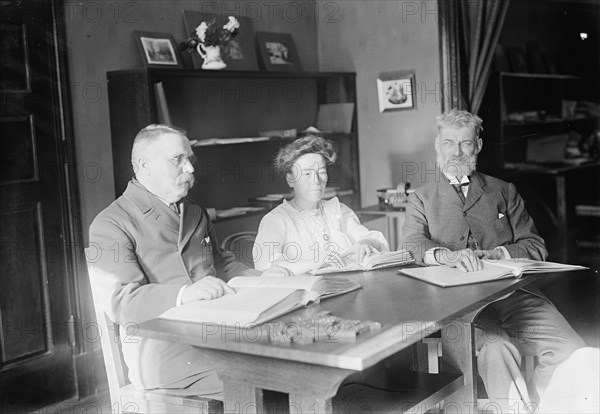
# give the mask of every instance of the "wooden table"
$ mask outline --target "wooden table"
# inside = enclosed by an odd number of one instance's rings
[[[415,409],[424,412],[443,400],[445,404],[460,407],[458,412],[474,412],[473,406],[476,402],[475,364],[472,320],[480,308],[514,290],[535,280],[536,276],[451,288],[441,288],[398,274],[392,269],[359,273],[346,273],[345,276],[363,285],[361,289],[294,312],[262,326],[245,330],[232,328],[156,319],[141,324],[136,335],[189,344],[201,348],[212,361],[224,385],[224,412],[248,413],[263,412],[263,390],[273,390],[289,394],[290,413],[307,412],[332,413],[332,400],[345,378],[374,366],[438,330],[442,330],[444,373],[439,375],[422,374],[419,385],[412,392],[404,393],[398,401],[390,401],[383,398],[369,398],[369,404],[376,404],[365,411],[394,407],[395,412]],[[324,341],[306,345],[270,344],[267,330],[288,322],[294,316],[309,317],[322,310],[332,311],[333,315],[354,319],[377,321],[382,323],[382,330],[360,337],[356,342]],[[344,386],[334,403],[352,403],[352,397],[359,394]]]
[[[401,231],[399,230],[404,223],[405,215],[404,209],[383,208],[378,204],[359,209],[355,211],[358,216],[373,216],[384,217],[386,221],[387,233],[390,249],[394,250],[398,248],[398,244],[400,240]]]

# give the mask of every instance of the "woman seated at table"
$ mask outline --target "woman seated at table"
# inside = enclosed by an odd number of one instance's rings
[[[290,276],[311,271],[324,266],[334,266],[341,268],[353,261],[361,262],[364,257],[374,253],[389,251],[388,243],[382,233],[377,231],[370,231],[362,225],[353,211],[335,197],[329,200],[322,200],[327,182],[327,166],[335,162],[336,154],[330,141],[313,135],[296,140],[280,150],[275,160],[275,169],[284,175],[288,184],[293,190],[294,197],[289,201],[285,200],[262,219],[255,244],[254,255],[255,268],[262,271],[274,266]]]

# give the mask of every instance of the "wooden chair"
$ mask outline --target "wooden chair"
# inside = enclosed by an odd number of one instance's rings
[[[122,355],[119,324],[115,323],[106,315],[94,294],[94,305],[109,387],[112,412],[151,413],[205,413],[210,414],[223,412],[223,405],[221,401],[193,396],[183,396],[169,393],[168,390],[136,390],[128,379],[127,368]]]
[[[221,248],[232,252],[236,255],[236,260],[251,268],[254,268],[254,264],[253,260],[252,251],[257,232],[249,231],[245,231],[232,234],[224,239],[221,244]]]

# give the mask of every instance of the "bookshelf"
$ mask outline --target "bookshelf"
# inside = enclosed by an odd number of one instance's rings
[[[189,197],[201,205],[222,210],[251,204],[249,200],[267,194],[288,192],[289,188],[283,179],[274,170],[272,161],[280,147],[290,142],[289,138],[261,137],[260,131],[288,131],[293,128],[301,131],[316,124],[320,105],[335,103],[354,103],[354,114],[350,133],[328,133],[323,135],[332,141],[338,154],[338,160],[329,172],[328,186],[338,188],[341,194],[340,199],[352,208],[358,208],[360,197],[358,169],[358,149],[355,73],[335,72],[322,73],[310,72],[206,71],[198,70],[142,68],[142,69],[107,72],[115,193],[120,196],[133,174],[130,161],[132,142],[138,131],[148,124],[169,121],[174,125],[185,129],[189,139],[205,143],[209,139],[216,139],[210,145],[192,146],[198,160],[196,167],[196,185],[190,190]],[[226,237],[234,228],[254,227],[255,222],[223,224],[224,234],[219,234],[220,238]],[[264,213],[248,214],[247,219],[258,222]],[[244,216],[222,220],[227,222],[244,220]]]
[[[530,146],[534,140],[565,135],[587,137],[595,128],[596,120],[585,115],[566,111],[563,102],[589,99],[589,83],[582,77],[563,74],[544,74],[499,72],[491,75],[482,107],[479,114],[484,119],[484,130],[482,134],[484,145],[478,161],[483,171],[515,183],[550,250],[550,259],[561,261],[568,260],[574,236],[574,225],[578,222],[574,206],[589,197],[593,199],[600,181],[598,160],[558,160],[554,162],[534,163],[528,157],[544,158],[543,147]],[[541,148],[536,154],[531,148]]]

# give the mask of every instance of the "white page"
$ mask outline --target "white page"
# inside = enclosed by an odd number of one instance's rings
[[[298,289],[290,288],[273,288],[266,292],[264,288],[256,288],[247,287],[243,288],[236,288],[236,294],[227,294],[217,299],[198,301],[188,304],[172,308],[160,315],[160,318],[202,323],[211,323],[243,326],[250,324],[256,320],[262,312],[274,306],[293,293]]]
[[[511,270],[503,267],[493,265],[488,263],[483,263],[483,270],[471,272],[464,272],[457,268],[453,268],[446,266],[432,266],[398,270],[398,272],[404,274],[441,286],[453,286],[476,283],[510,277],[516,277]]]
[[[310,290],[318,278],[313,276],[296,276],[292,277],[270,276],[239,276],[232,279],[227,284],[234,288],[243,287],[277,288],[297,289]]]

